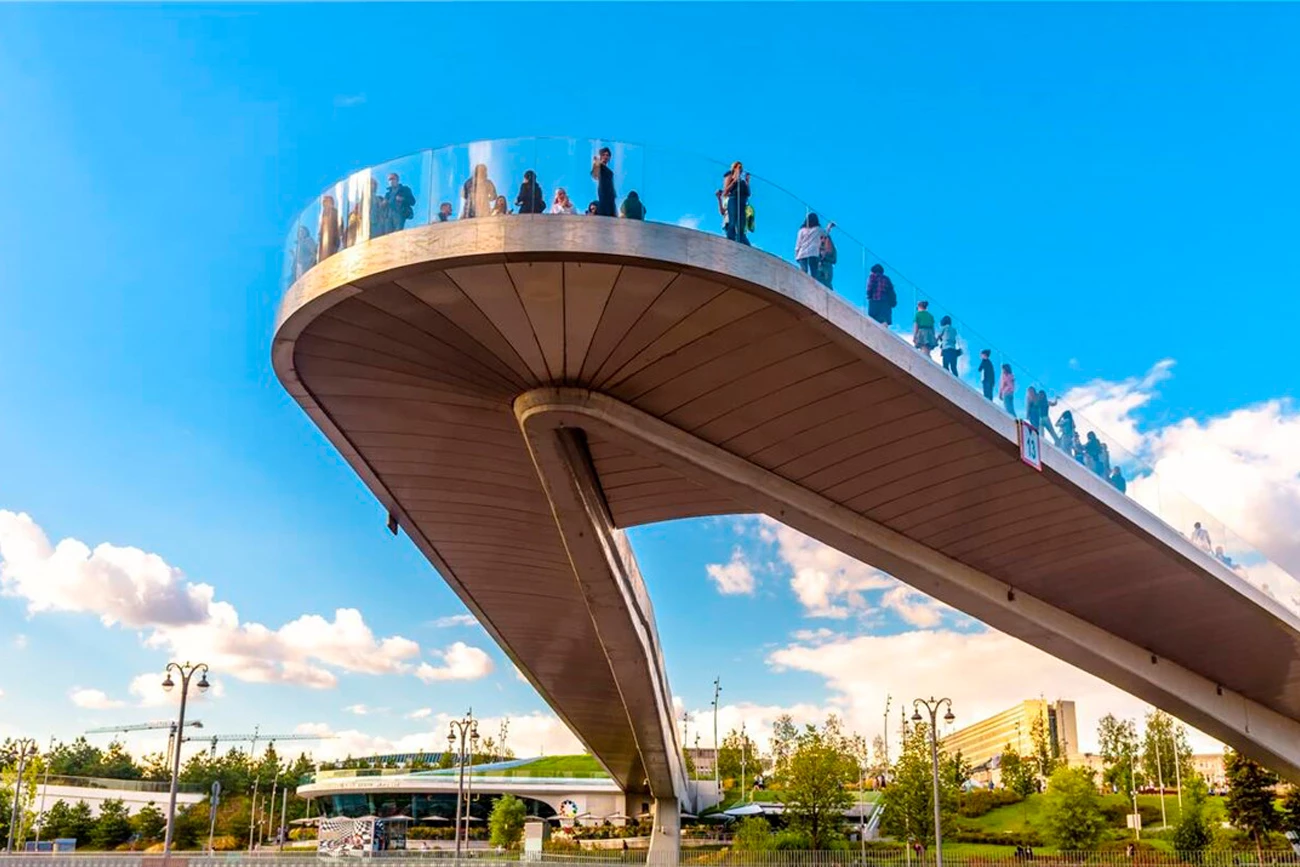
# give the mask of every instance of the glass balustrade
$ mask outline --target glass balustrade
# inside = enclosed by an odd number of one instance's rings
[[[359,171],[327,188],[292,222],[285,247],[284,283],[287,288],[321,262],[356,244],[430,223],[478,219],[547,219],[555,215],[656,222],[723,236],[784,260],[856,306],[883,329],[992,406],[1038,427],[1045,448],[1055,449],[1128,496],[1191,541],[1206,561],[1239,577],[1295,614],[1300,616],[1300,583],[1166,480],[1143,458],[1140,438],[1132,430],[1105,431],[1087,419],[1087,405],[1077,407],[990,342],[961,313],[919,287],[834,220],[834,212],[817,209],[741,164],[607,140],[568,138],[523,138],[477,142],[423,151]],[[1077,527],[1080,547],[1088,545],[1088,527]]]

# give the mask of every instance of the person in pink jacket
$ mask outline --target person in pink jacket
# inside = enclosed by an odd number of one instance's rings
[[[1003,364],[1001,370],[1001,377],[999,389],[999,395],[1007,412],[1013,416],[1017,415],[1016,414],[1014,402],[1015,388],[1016,389],[1014,376],[1010,364]]]

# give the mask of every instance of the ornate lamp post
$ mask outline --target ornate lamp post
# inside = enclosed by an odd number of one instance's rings
[[[468,821],[469,805],[465,788],[465,761],[467,744],[472,758],[472,751],[478,740],[477,724],[472,715],[472,709],[463,719],[451,721],[448,736],[449,749],[455,753],[459,767],[455,824],[455,846],[456,858],[460,857],[462,850],[462,841],[461,828],[464,821],[466,844],[468,840]]]
[[[36,741],[31,738],[21,738],[16,741],[15,747],[17,752],[17,772],[15,784],[13,801],[6,845],[6,854],[11,854],[19,819],[23,775],[28,758],[33,758],[39,753]]]
[[[943,717],[944,721],[951,724],[955,719],[952,710],[951,700],[947,698],[936,699],[932,697],[928,699],[914,699],[914,713],[911,718],[914,723],[920,723],[924,719],[921,713],[922,706],[927,710],[930,722],[929,735],[932,757],[933,800],[935,835],[936,867],[942,867],[942,844],[939,770],[937,747],[937,723],[939,710],[946,705],[947,709]]]
[[[201,693],[210,687],[207,679],[208,667],[205,663],[194,664],[170,662],[165,669],[165,678],[161,685],[164,690],[170,692],[176,684],[171,677],[173,669],[181,676],[181,691],[176,731],[177,733],[173,759],[164,847],[164,864],[169,861],[174,834],[175,819],[181,751],[185,721],[185,714],[191,679],[196,672],[200,674],[200,679],[196,686]]]

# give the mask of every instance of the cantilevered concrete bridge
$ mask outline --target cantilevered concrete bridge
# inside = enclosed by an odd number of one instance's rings
[[[660,520],[723,513],[762,512],[896,576],[920,590],[1132,693],[1293,777],[1300,777],[1300,626],[1293,615],[1064,454],[1045,448],[1041,473],[1020,462],[1014,421],[797,269],[765,253],[690,229],[625,220],[548,215],[464,220],[413,228],[353,246],[317,265],[291,288],[282,305],[273,360],[280,379],[545,699],[629,792],[649,794],[656,805],[656,846],[673,848],[679,802],[687,791],[652,606],[622,528]]]

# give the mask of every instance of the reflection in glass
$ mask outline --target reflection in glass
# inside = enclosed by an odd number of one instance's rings
[[[462,218],[473,218],[491,215],[498,198],[496,186],[489,177],[487,164],[479,163],[474,167],[471,177],[465,181],[462,190]]]
[[[296,230],[296,240],[294,244],[293,263],[293,277],[295,281],[300,278],[315,265],[317,258],[317,246],[309,230],[305,225],[299,224]]]
[[[340,249],[342,232],[342,218],[335,194],[324,194],[321,199],[321,208],[318,227],[318,250],[317,261],[322,261],[335,253]]]
[[[382,194],[375,196],[376,181],[372,181],[371,237],[376,237],[403,229],[414,216],[414,206],[417,199],[410,186],[402,182],[401,176],[396,172],[389,172],[385,178],[386,186]]]

